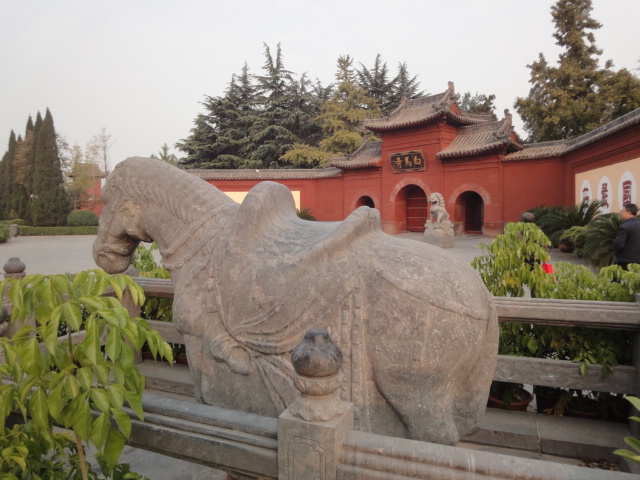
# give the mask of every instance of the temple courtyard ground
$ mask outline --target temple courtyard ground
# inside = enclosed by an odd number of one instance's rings
[[[0,265],[4,265],[11,257],[18,257],[26,264],[26,274],[39,273],[45,274],[76,273],[83,270],[97,268],[92,256],[92,246],[96,236],[36,236],[14,237],[8,242],[0,245]],[[482,255],[482,251],[478,247],[480,243],[490,243],[493,238],[481,235],[462,235],[455,238],[455,247],[444,250],[470,264],[474,257]],[[582,263],[576,255],[563,253],[556,249],[551,249],[552,262],[565,261],[575,263]],[[424,241],[424,234],[416,232],[400,233],[399,237],[405,238],[416,241]]]

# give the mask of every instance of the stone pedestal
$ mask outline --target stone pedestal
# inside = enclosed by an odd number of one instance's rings
[[[292,351],[292,361],[297,373],[293,383],[300,392],[300,396],[280,415],[278,422],[278,480],[335,480],[341,450],[344,439],[353,426],[353,405],[342,401],[340,396],[342,353],[324,330],[310,330],[303,341]]]
[[[454,236],[454,231],[452,222],[448,220],[433,223],[428,220],[425,225],[425,231],[424,233],[426,242],[441,248],[453,248],[455,244]]]

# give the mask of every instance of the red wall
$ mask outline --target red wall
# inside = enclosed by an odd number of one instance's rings
[[[345,219],[356,207],[358,200],[364,196],[370,197],[381,214],[384,232],[394,234],[406,231],[406,190],[411,184],[420,187],[427,197],[434,192],[442,193],[453,222],[462,222],[464,214],[460,203],[461,195],[469,191],[477,193],[484,203],[484,216],[483,233],[488,234],[500,233],[505,222],[517,221],[525,210],[542,205],[572,205],[574,201],[574,177],[577,173],[640,157],[640,123],[559,157],[503,162],[506,151],[466,158],[440,160],[435,156],[455,139],[456,128],[445,123],[441,123],[382,133],[381,167],[345,170],[338,177],[303,180],[280,180],[287,188],[301,191],[301,207],[311,208],[314,216],[323,221],[337,221]],[[427,168],[422,172],[394,173],[391,167],[390,158],[392,154],[421,149]],[[224,191],[247,191],[258,181],[225,180],[210,182]]]

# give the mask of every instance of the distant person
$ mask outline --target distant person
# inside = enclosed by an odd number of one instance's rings
[[[535,223],[535,217],[533,213],[529,212],[524,212],[521,216],[521,221],[524,223]]]
[[[622,223],[619,229],[616,237],[612,245],[612,249],[615,254],[615,263],[620,266],[625,270],[628,270],[628,264],[633,263],[640,264],[640,219],[637,218],[638,208],[635,204],[630,203],[623,205],[620,214],[622,219]]]

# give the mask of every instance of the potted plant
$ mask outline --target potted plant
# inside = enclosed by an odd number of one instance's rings
[[[570,403],[573,396],[568,389],[553,387],[536,385],[533,389],[536,401],[536,408],[537,412],[556,416],[560,416],[564,415],[569,406]]]
[[[531,393],[524,389],[522,384],[506,382],[493,381],[490,388],[490,392],[487,407],[496,408],[518,411],[526,411],[533,398]]]

